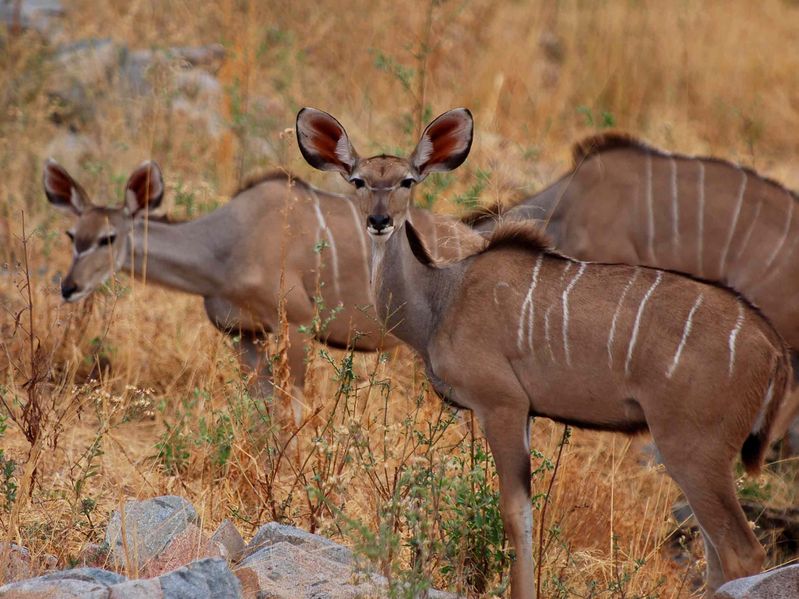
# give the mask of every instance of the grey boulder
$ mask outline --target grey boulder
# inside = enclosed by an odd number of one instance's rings
[[[714,599],[795,599],[799,597],[799,565],[791,565],[753,576],[730,581],[719,588],[714,596]]]
[[[110,562],[119,568],[127,566],[129,571],[135,571],[162,552],[174,537],[181,532],[190,524],[198,523],[197,513],[192,504],[182,497],[174,496],[162,496],[143,501],[129,500],[124,505],[124,544],[123,540],[123,519],[118,510],[114,512],[106,530],[105,541],[110,550]],[[129,558],[133,563],[125,564]]]

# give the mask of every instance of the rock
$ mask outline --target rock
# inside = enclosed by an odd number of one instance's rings
[[[321,537],[287,526],[272,523],[262,527],[247,549],[248,554],[234,570],[246,597],[267,597],[275,599],[317,598],[334,599],[354,599],[364,597],[382,597],[388,595],[386,578],[368,573],[359,574],[354,571],[352,556],[348,549]],[[428,594],[429,599],[453,599],[455,595],[432,590]]]
[[[0,587],[0,598],[31,599],[51,598],[56,599],[107,599],[109,595],[109,586],[126,581],[125,576],[96,568],[78,568],[75,569],[49,573],[39,577]]]
[[[162,594],[160,580],[157,578],[148,579],[132,580],[112,586],[109,590],[108,599],[165,599]]]
[[[68,172],[75,173],[80,171],[81,167],[89,161],[96,159],[100,153],[97,144],[88,136],[71,131],[64,131],[54,136],[45,150],[44,156],[56,159]]]
[[[244,554],[249,556],[259,549],[280,543],[288,543],[296,546],[300,546],[303,550],[335,562],[350,566],[353,562],[352,552],[347,548],[325,538],[291,526],[280,524],[276,522],[270,522],[260,527],[256,534],[247,546]]]
[[[197,514],[191,503],[179,496],[164,496],[142,501],[130,500],[125,503],[125,533],[129,557],[133,563],[127,565],[129,571],[135,571],[163,551],[175,535],[181,532],[191,523],[197,523]],[[110,561],[116,566],[121,568],[126,566],[126,557],[122,534],[122,519],[118,511],[114,511],[106,531],[105,542],[110,548]]]
[[[65,12],[60,0],[14,0],[0,0],[0,23],[7,25],[10,30],[33,30],[45,36],[54,29],[59,19],[64,16]],[[17,14],[17,5],[20,9]]]
[[[164,599],[238,599],[243,596],[238,579],[228,567],[225,560],[218,558],[207,558],[190,564],[184,567],[164,575],[159,578]]]
[[[56,123],[81,128],[93,121],[97,113],[98,99],[113,89],[124,97],[126,110],[136,110],[136,98],[156,93],[168,96],[175,110],[189,116],[192,120],[199,119],[213,136],[218,136],[226,124],[218,113],[223,87],[210,71],[215,71],[224,56],[224,49],[216,44],[206,46],[169,48],[164,50],[130,50],[107,39],[89,39],[62,46],[55,52],[51,75],[45,87],[54,107],[51,117]]]
[[[172,110],[177,114],[190,121],[202,124],[210,136],[216,139],[220,137],[227,129],[226,123],[219,112],[223,91],[221,83],[212,75],[200,69],[191,69],[177,72],[174,77],[174,82],[176,94],[172,102]]]
[[[195,524],[188,524],[185,529],[173,537],[165,549],[144,565],[143,574],[147,577],[156,577],[186,565],[198,559],[210,557],[219,557],[226,560],[229,553],[224,547],[212,541]]]
[[[30,576],[30,565],[31,559],[30,554],[27,549],[14,543],[0,542],[0,580],[8,582],[12,582],[26,578]]]
[[[730,581],[719,588],[714,596],[714,599],[796,599],[799,595],[799,565],[791,565],[753,576]]]
[[[294,544],[288,541],[282,541],[271,544],[263,545],[260,549],[246,557],[235,570],[243,589],[245,596],[251,597],[263,592],[267,598],[284,599],[306,597],[324,597],[328,599],[341,599],[380,595],[378,581],[370,577],[360,584],[353,584],[353,571],[351,566],[308,551],[306,546]]]
[[[242,554],[245,548],[245,543],[240,533],[234,524],[229,519],[225,519],[211,536],[211,540],[224,546],[231,560],[237,561]]]

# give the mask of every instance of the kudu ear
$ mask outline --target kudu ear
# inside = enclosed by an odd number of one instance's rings
[[[346,176],[351,174],[358,160],[358,156],[351,143],[343,126],[333,117],[328,113],[308,107],[299,110],[296,121],[296,133],[300,150],[303,156],[310,165],[321,170],[336,170]]]
[[[158,207],[162,200],[164,192],[164,184],[161,170],[154,161],[147,161],[134,170],[128,180],[125,190],[125,206],[129,214],[134,216],[143,211],[149,211]]]
[[[60,209],[79,215],[88,207],[90,203],[84,190],[68,173],[64,168],[51,158],[47,158],[43,171],[43,183],[46,195],[51,204]]]
[[[453,170],[462,164],[468,156],[471,147],[473,136],[473,119],[470,111],[465,108],[457,108],[444,113],[438,117],[427,126],[410,158],[411,163],[418,174],[420,180],[432,172]]]

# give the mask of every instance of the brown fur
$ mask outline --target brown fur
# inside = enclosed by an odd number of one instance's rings
[[[580,163],[594,155],[612,150],[618,148],[637,148],[643,151],[661,153],[661,151],[647,144],[628,133],[619,131],[610,131],[601,133],[587,137],[575,143],[572,148],[572,156],[573,166],[576,168]]]
[[[367,183],[359,186],[363,214],[369,217],[373,256],[371,281],[378,314],[394,334],[420,353],[436,391],[453,403],[475,411],[496,462],[505,531],[517,556],[511,565],[511,596],[515,599],[535,598],[530,504],[529,421],[530,414],[607,430],[636,431],[648,426],[669,471],[686,495],[703,530],[708,565],[707,598],[726,580],[754,574],[761,568],[765,555],[737,502],[730,465],[739,450],[749,471],[758,468],[782,404],[791,370],[784,344],[769,324],[729,291],[672,273],[620,264],[602,264],[566,259],[552,252],[544,234],[529,223],[498,224],[483,251],[440,268],[430,268],[431,258],[406,217],[411,201],[410,192],[397,189],[402,174],[416,167],[425,176],[426,160],[416,156],[435,156],[435,170],[450,170],[466,158],[461,149],[471,137],[471,117],[458,110],[446,113],[429,125],[409,159],[391,158],[396,176],[380,189],[373,184],[382,174],[365,159],[352,175]],[[322,152],[311,139],[299,139],[304,154],[317,169],[336,170],[334,159],[316,160]],[[449,119],[460,119],[461,127],[441,130],[440,137],[427,135]],[[327,114],[339,131],[336,147],[351,147],[342,126]],[[606,145],[622,141],[618,138],[606,138]],[[397,234],[405,223],[407,235]]]
[[[551,240],[542,229],[531,223],[521,222],[500,223],[494,230],[483,253],[505,247],[519,247],[524,249],[540,251],[555,254]]]
[[[246,191],[264,183],[275,181],[282,181],[296,185],[307,189],[310,185],[302,179],[289,172],[281,170],[271,170],[264,173],[257,173],[247,177],[239,188],[232,194],[236,196]]]

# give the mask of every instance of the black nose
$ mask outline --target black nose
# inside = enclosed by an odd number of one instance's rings
[[[386,214],[381,215],[369,215],[367,219],[367,225],[375,230],[379,232],[391,225],[391,217]]]
[[[78,287],[75,283],[68,279],[67,279],[62,282],[61,287],[61,292],[63,299],[68,300],[74,293],[78,291]]]

